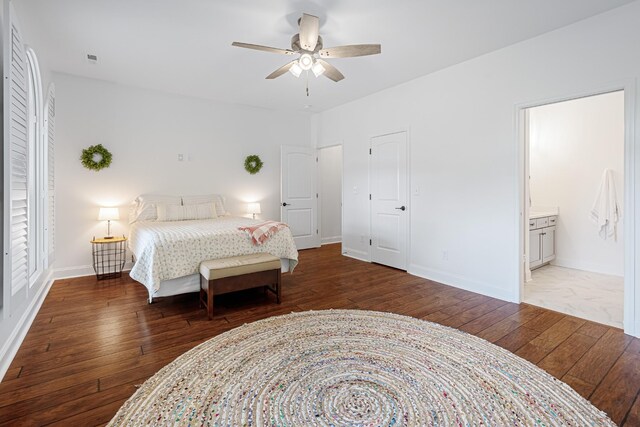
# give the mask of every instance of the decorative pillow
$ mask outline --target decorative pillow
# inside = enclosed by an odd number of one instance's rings
[[[181,205],[182,201],[180,196],[158,195],[145,194],[137,197],[134,202],[134,207],[132,207],[130,214],[129,222],[133,223],[137,221],[155,221],[157,218],[157,211],[156,207],[158,203],[167,204]]]
[[[182,205],[162,204],[157,204],[157,217],[158,221],[172,221],[193,220],[212,219],[217,218],[215,203],[211,202],[211,203],[198,204],[181,206]]]
[[[132,224],[137,221],[138,211],[138,203],[135,201],[133,201],[130,206],[129,211],[129,224]]]
[[[222,216],[227,214],[224,204],[225,200],[224,197],[218,194],[211,194],[209,195],[182,196],[182,205],[193,205],[206,203],[213,202],[215,203],[216,211],[218,216]]]

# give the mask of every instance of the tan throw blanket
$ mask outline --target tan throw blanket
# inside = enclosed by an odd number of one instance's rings
[[[288,227],[288,225],[284,223],[275,221],[268,221],[252,226],[248,226],[238,227],[238,230],[244,231],[248,232],[254,245],[261,245],[265,242],[272,236],[280,230]]]

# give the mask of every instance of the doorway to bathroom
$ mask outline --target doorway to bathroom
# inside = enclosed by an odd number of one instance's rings
[[[524,109],[524,216],[524,270],[521,297],[523,302],[557,311],[603,324],[623,328],[625,280],[625,99],[623,90],[531,107]]]
[[[318,149],[318,158],[319,166],[318,170],[319,216],[319,225],[321,241],[321,245],[334,244],[342,244],[342,187],[343,165],[343,148],[341,144],[336,145],[326,146]]]

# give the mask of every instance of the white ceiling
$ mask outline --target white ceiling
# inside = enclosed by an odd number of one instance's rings
[[[631,2],[626,0],[323,0],[21,0],[20,9],[34,28],[38,28],[37,40],[38,54],[52,70],[130,85],[222,101],[268,108],[301,110],[308,104],[310,111],[321,111],[575,22]],[[265,76],[291,59],[285,56],[231,47],[231,41],[237,41],[289,48],[291,35],[297,32],[297,18],[304,12],[319,15],[325,47],[362,43],[382,43],[382,55],[330,60],[347,77],[337,84],[324,77],[309,76],[310,97],[305,97],[305,78],[297,79],[288,73],[275,80],[264,80]],[[98,64],[87,63],[86,53],[98,55]]]

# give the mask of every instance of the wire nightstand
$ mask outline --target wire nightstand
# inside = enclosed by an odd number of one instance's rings
[[[100,238],[91,240],[93,257],[93,266],[98,280],[112,279],[121,277],[126,258],[126,237],[122,236],[108,239]]]

